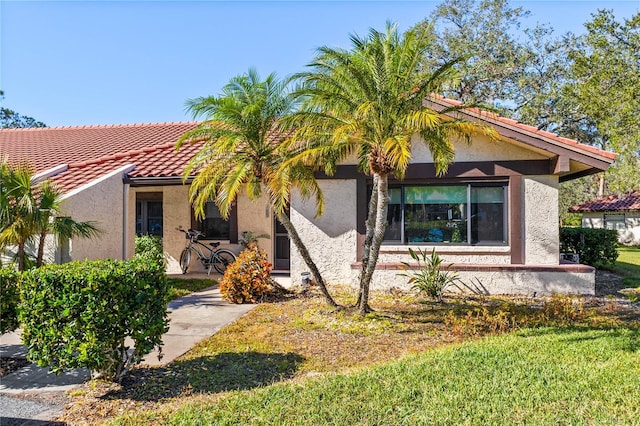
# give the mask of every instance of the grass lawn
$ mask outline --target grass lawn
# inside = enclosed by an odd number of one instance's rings
[[[640,418],[640,336],[636,330],[578,330],[552,328],[548,329],[528,330],[439,349],[354,373],[328,376],[250,391],[238,392],[220,400],[191,402],[165,417],[154,413],[119,419],[116,423],[124,424],[160,421],[167,424],[369,425],[407,425],[430,424],[436,425],[570,424],[637,424]]]
[[[172,300],[179,297],[185,296],[193,292],[199,291],[217,284],[217,281],[213,279],[191,278],[168,278],[169,287],[169,299]]]
[[[614,268],[611,269],[616,273],[625,277],[622,285],[629,287],[640,287],[640,247],[636,246],[632,247],[623,246],[619,246],[618,249],[619,256],[617,260]]]
[[[156,424],[501,424],[518,423],[545,424],[634,424],[640,414],[640,312],[607,299],[586,300],[559,295],[549,299],[476,297],[452,297],[439,304],[397,292],[373,294],[372,305],[376,312],[363,319],[347,310],[331,311],[318,295],[262,304],[164,368],[138,368],[122,386],[92,382],[74,393],[74,401],[59,420],[75,423]],[[353,303],[354,295],[345,290],[338,297],[343,304]]]

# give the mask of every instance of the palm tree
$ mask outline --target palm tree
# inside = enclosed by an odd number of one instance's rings
[[[211,200],[215,201],[223,217],[227,218],[233,203],[244,188],[250,199],[258,199],[266,191],[277,218],[287,231],[291,240],[307,265],[329,304],[335,307],[336,303],[331,296],[317,267],[287,214],[292,189],[296,188],[305,197],[315,196],[319,215],[322,211],[323,199],[311,168],[299,163],[285,168],[279,167],[291,154],[282,148],[287,132],[280,127],[280,120],[296,110],[298,103],[290,94],[287,83],[278,79],[277,74],[271,73],[263,82],[254,68],[245,74],[234,77],[223,87],[221,96],[200,97],[187,102],[187,110],[191,112],[194,118],[205,117],[204,121],[193,130],[184,134],[177,142],[176,149],[186,142],[203,142],[202,147],[189,162],[184,173],[184,178],[195,175],[190,187],[190,198],[197,217],[204,217],[205,204]]]
[[[8,246],[16,245],[16,254],[17,266],[19,270],[24,270],[26,265],[26,244],[37,232],[37,224],[35,220],[37,204],[33,194],[32,181],[33,171],[27,166],[22,164],[14,166],[3,164],[1,178],[2,184],[0,190],[3,201],[2,226],[0,230],[0,248],[4,249]]]
[[[3,162],[0,166],[0,196],[2,200],[0,207],[0,248],[4,249],[8,246],[16,245],[16,258],[18,270],[24,270],[27,266],[27,256],[26,247],[29,242],[37,243],[36,267],[42,266],[43,261],[44,247],[47,234],[51,233],[60,240],[75,237],[91,238],[98,235],[100,231],[94,222],[76,222],[69,218],[60,216],[61,201],[59,192],[49,179],[34,185],[34,174],[31,168],[25,165],[13,165]]]
[[[455,80],[454,66],[459,60],[448,63],[432,71],[420,69],[419,63],[428,51],[431,40],[427,31],[418,34],[412,30],[400,35],[395,25],[387,23],[385,33],[370,29],[366,38],[351,35],[352,48],[348,50],[321,47],[312,63],[310,71],[296,75],[303,83],[298,93],[307,99],[302,110],[292,118],[297,125],[296,139],[309,141],[309,146],[290,162],[316,163],[321,159],[325,162],[328,174],[334,169],[336,162],[350,155],[357,155],[359,169],[372,176],[373,185],[366,228],[362,273],[360,278],[359,309],[362,314],[369,312],[369,286],[376,264],[386,225],[388,181],[390,173],[402,180],[412,156],[412,136],[418,133],[431,152],[439,176],[444,174],[455,155],[452,140],[456,137],[468,142],[473,133],[482,132],[493,137],[497,134],[492,128],[453,118],[449,115],[470,106],[460,106],[437,111],[426,106],[424,100],[439,92],[443,84]]]

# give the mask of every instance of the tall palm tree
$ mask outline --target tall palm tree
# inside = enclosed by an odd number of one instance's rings
[[[306,97],[304,108],[292,119],[297,125],[296,139],[309,141],[309,147],[288,163],[298,161],[313,163],[323,159],[329,173],[334,169],[336,162],[351,155],[357,155],[359,169],[372,176],[373,185],[366,229],[362,272],[360,282],[359,310],[363,314],[369,311],[369,286],[376,264],[386,225],[388,181],[390,173],[402,179],[412,157],[412,136],[418,133],[431,152],[438,176],[444,175],[455,154],[452,140],[457,137],[469,143],[472,133],[482,132],[491,136],[497,135],[492,128],[453,118],[449,114],[470,106],[460,106],[437,111],[426,106],[424,100],[439,92],[443,84],[455,80],[454,66],[459,60],[453,61],[433,70],[422,70],[419,64],[429,49],[431,40],[426,30],[418,34],[412,30],[400,35],[395,25],[387,22],[385,33],[370,29],[367,37],[351,36],[352,49],[348,50],[321,47],[309,66],[312,70],[296,75],[303,82],[299,94]]]
[[[250,199],[258,199],[265,190],[277,218],[287,231],[291,240],[307,265],[329,304],[337,306],[327,289],[323,278],[287,214],[292,189],[296,187],[304,197],[315,196],[318,213],[322,212],[323,198],[311,168],[299,163],[285,168],[279,167],[291,153],[282,149],[287,133],[280,125],[280,120],[294,112],[299,104],[289,93],[287,82],[280,80],[274,72],[262,80],[254,68],[245,74],[234,77],[222,88],[222,95],[196,98],[187,102],[187,110],[191,112],[194,118],[205,117],[204,121],[193,130],[184,134],[177,142],[176,149],[186,142],[203,142],[203,146],[190,161],[184,172],[184,178],[195,175],[190,187],[190,198],[197,217],[203,217],[206,203],[211,200],[215,201],[223,217],[228,217],[232,204],[243,189]]]
[[[59,192],[49,180],[34,185],[34,174],[31,168],[25,165],[13,165],[3,162],[0,166],[0,196],[2,200],[0,207],[0,248],[4,249],[8,246],[16,246],[16,259],[18,270],[24,270],[27,266],[27,256],[26,247],[29,242],[37,243],[36,267],[42,266],[43,261],[44,247],[47,234],[52,234],[60,240],[75,237],[91,238],[98,235],[100,231],[94,222],[77,222],[68,217],[60,217],[61,200]]]

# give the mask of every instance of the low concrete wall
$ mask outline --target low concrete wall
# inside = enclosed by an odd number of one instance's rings
[[[482,265],[454,265],[456,272],[462,283],[457,289],[452,287],[448,291],[483,294],[549,295],[553,293],[591,295],[595,295],[595,269],[584,265],[566,265],[550,266],[546,265],[508,266]],[[382,290],[397,288],[407,290],[411,288],[407,277],[400,276],[404,271],[400,269],[398,264],[379,264],[379,268],[374,273],[371,284],[371,289]],[[352,286],[357,287],[360,268],[358,264],[353,264],[352,269]]]

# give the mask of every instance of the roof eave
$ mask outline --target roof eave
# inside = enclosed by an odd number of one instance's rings
[[[497,119],[495,114],[484,112],[476,108],[450,112],[445,114],[453,118],[462,118],[471,121],[488,123],[495,127],[497,132],[502,136],[543,150],[559,156],[566,156],[573,160],[590,166],[590,172],[586,174],[592,174],[604,171],[614,162],[616,154],[604,155],[582,149],[580,146],[573,146],[561,143],[545,136],[539,133],[530,132],[515,125],[511,125],[503,121]],[[432,97],[424,101],[425,105],[437,111],[441,111],[454,105],[444,100]],[[563,180],[569,180],[574,179],[573,174],[563,176]]]

